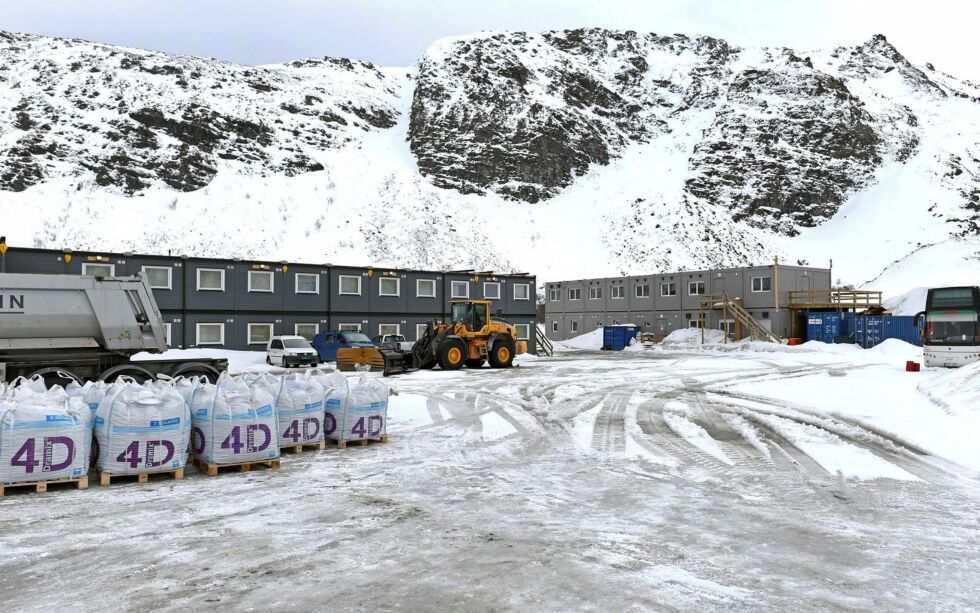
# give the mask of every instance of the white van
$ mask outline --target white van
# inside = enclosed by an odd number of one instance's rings
[[[301,367],[305,366],[316,367],[319,363],[319,356],[317,352],[305,338],[300,336],[274,336],[268,341],[266,364],[285,367]]]

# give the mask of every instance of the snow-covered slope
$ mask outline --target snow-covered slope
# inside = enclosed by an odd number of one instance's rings
[[[719,39],[590,29],[547,33],[488,33],[437,41],[413,68],[381,68],[354,60],[323,58],[260,68],[70,40],[0,32],[0,213],[11,244],[413,266],[527,270],[547,279],[764,262],[779,254],[784,261],[825,265],[833,257],[835,276],[845,283],[872,283],[893,294],[936,283],[935,270],[954,250],[961,260],[974,256],[980,216],[980,87],[925,66],[913,66],[883,38],[825,52],[736,48]],[[956,282],[976,282],[976,268],[947,266]]]

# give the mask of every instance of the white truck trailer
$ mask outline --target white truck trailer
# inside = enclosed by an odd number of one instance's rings
[[[99,379],[109,381],[124,375],[142,381],[164,374],[170,376],[204,376],[213,382],[227,367],[227,359],[181,360],[130,360],[138,352],[161,353],[167,349],[164,325],[147,280],[138,276],[123,278],[103,278],[87,276],[39,274],[0,274],[0,381],[10,381],[19,376],[41,375],[48,384]]]

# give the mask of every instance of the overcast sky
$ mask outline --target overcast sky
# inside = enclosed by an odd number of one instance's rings
[[[933,62],[937,69],[980,81],[976,30],[980,27],[980,0],[879,1],[841,0],[676,0],[672,1],[578,0],[350,0],[345,2],[320,0],[0,0],[0,29],[79,38],[155,50],[216,57],[246,64],[265,64],[312,56],[356,57],[384,65],[411,65],[436,38],[487,30],[539,30],[599,26],[661,33],[711,34],[742,46],[779,45],[802,50],[858,43],[880,32],[915,63]]]

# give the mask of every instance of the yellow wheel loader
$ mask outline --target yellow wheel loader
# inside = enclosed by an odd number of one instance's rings
[[[517,339],[516,328],[507,322],[491,318],[491,301],[470,300],[452,302],[450,323],[434,321],[428,323],[425,331],[409,351],[363,347],[337,350],[337,365],[339,370],[350,371],[360,368],[383,371],[386,375],[422,368],[427,369],[438,365],[444,370],[456,370],[464,367],[479,368],[488,362],[492,368],[509,368],[515,356],[527,352],[527,341]]]

